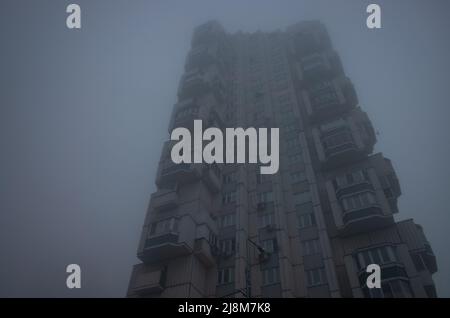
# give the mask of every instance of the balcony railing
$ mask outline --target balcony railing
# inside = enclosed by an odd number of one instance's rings
[[[143,250],[137,255],[141,260],[146,263],[158,262],[165,259],[173,258],[189,254],[191,250],[188,245],[184,242],[179,242],[179,233],[174,231],[169,231],[171,232],[160,233],[149,236],[145,241]]]
[[[165,210],[175,208],[178,204],[178,196],[175,190],[161,190],[151,195],[153,196],[151,198],[151,203],[152,207],[158,210]]]
[[[350,184],[343,186],[338,187],[336,190],[336,195],[338,199],[340,199],[344,196],[353,194],[354,193],[362,192],[367,191],[373,191],[374,189],[372,184],[367,180],[361,180],[361,181]]]
[[[404,264],[397,262],[388,262],[390,263],[378,264],[381,269],[381,280],[383,281],[400,279],[409,280]],[[365,268],[358,271],[358,276],[361,286],[364,286],[370,273],[367,273]]]
[[[154,269],[149,269],[143,264],[139,264],[134,266],[132,276],[132,280],[130,283],[130,287],[129,294],[136,294],[140,296],[149,296],[159,294],[164,290],[166,281],[166,268]]]
[[[210,82],[206,74],[197,69],[195,69],[184,74],[180,82],[179,95],[180,98],[188,98],[197,96],[203,93],[207,92],[210,87]]]
[[[384,215],[381,206],[377,204],[371,204],[363,207],[347,211],[342,214],[342,218],[343,226],[339,230],[340,235],[344,236],[356,234],[385,227],[393,223],[393,219],[391,215]]]

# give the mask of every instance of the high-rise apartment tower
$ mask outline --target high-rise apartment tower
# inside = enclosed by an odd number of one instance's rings
[[[163,148],[156,179],[157,191],[152,194],[138,249],[139,264],[134,266],[128,289],[128,297],[436,297],[432,276],[437,270],[435,257],[421,227],[410,220],[395,222],[393,216],[397,211],[397,199],[401,193],[399,183],[391,162],[380,153],[372,154],[376,135],[367,114],[360,108],[354,87],[345,74],[338,55],[333,49],[326,28],[317,21],[305,21],[289,27],[285,31],[227,34],[218,22],[212,21],[199,26],[195,31],[178,92],[178,102],[174,107],[168,132],[177,127],[193,128],[194,119],[201,119],[205,127],[280,128],[280,167],[277,174],[261,175],[258,164],[173,164],[170,154],[172,143],[169,139]],[[382,289],[366,288],[366,267],[373,263],[381,265]]]

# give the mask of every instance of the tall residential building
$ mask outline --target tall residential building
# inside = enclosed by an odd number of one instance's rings
[[[178,102],[174,107],[168,132],[179,126],[192,129],[194,119],[201,119],[204,127],[278,127],[280,131],[280,170],[274,175],[261,175],[258,164],[174,164],[170,158],[171,140],[165,143],[159,164],[156,181],[157,191],[152,194],[137,254],[141,262],[133,267],[128,292],[128,297],[436,297],[432,276],[437,270],[435,257],[421,227],[410,220],[395,222],[393,216],[397,211],[397,199],[402,192],[391,162],[380,153],[372,154],[376,135],[367,114],[360,108],[354,87],[345,74],[338,55],[333,49],[326,29],[319,21],[305,21],[292,26],[283,31],[227,34],[218,22],[212,21],[199,26],[195,31],[178,92]],[[365,285],[367,264],[380,264],[382,276],[382,289],[368,289]]]

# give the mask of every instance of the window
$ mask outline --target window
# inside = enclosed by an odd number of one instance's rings
[[[260,203],[269,203],[274,201],[273,194],[272,190],[267,192],[263,192],[257,193],[257,202]]]
[[[306,191],[302,192],[293,194],[294,198],[294,205],[296,206],[301,205],[305,203],[310,202],[312,201],[312,197],[310,191]]]
[[[320,244],[319,239],[314,239],[310,240],[302,241],[302,248],[303,254],[304,256],[317,254],[320,253]]]
[[[326,276],[324,268],[318,268],[314,269],[308,270],[306,272],[307,280],[307,284],[309,287],[314,286],[325,284],[327,280],[326,281]]]
[[[235,214],[233,213],[231,214],[229,214],[221,216],[219,226],[222,228],[232,226],[236,225],[235,224]]]
[[[304,182],[306,179],[307,181],[305,172],[301,171],[297,171],[290,174],[291,182],[294,183]]]
[[[210,246],[218,247],[217,246],[217,244],[218,240],[216,235],[211,231],[210,230],[209,237],[209,242]]]
[[[408,281],[404,280],[391,280],[386,282],[382,282],[381,289],[374,288],[369,290],[366,286],[363,290],[366,298],[409,298],[414,297],[412,290]]]
[[[275,239],[271,239],[267,240],[263,240],[261,243],[261,246],[265,251],[269,253],[273,253],[277,251],[277,240]]]
[[[310,91],[310,96],[311,102],[315,107],[320,108],[329,106],[339,101],[334,87],[331,82],[325,81],[314,86]]]
[[[344,127],[348,124],[346,122],[343,118],[339,118],[339,119],[320,125],[320,128],[322,132],[326,132],[334,130],[339,128]]]
[[[174,218],[170,218],[164,220],[153,223],[151,228],[150,235],[156,235],[163,234],[171,232],[177,232],[178,228],[178,220]]]
[[[299,228],[302,228],[300,229],[311,227],[316,225],[316,222],[315,217],[313,213],[305,213],[307,214],[302,214],[298,215]]]
[[[233,239],[226,239],[220,240],[219,247],[220,247],[220,251],[224,254],[234,254],[234,253],[236,249],[236,242],[235,238],[231,238]]]
[[[262,228],[266,227],[266,226],[275,224],[274,219],[274,213],[267,213],[269,214],[264,214],[259,216],[260,226]]]
[[[234,280],[234,268],[232,267],[228,267],[230,268],[223,268],[218,270],[218,285],[228,284],[233,282]]]
[[[280,282],[279,267],[273,267],[271,268],[270,268],[262,270],[263,284],[264,285],[268,285],[278,283]]]
[[[356,254],[356,261],[359,269],[365,268],[371,264],[377,264],[379,265],[388,263],[393,262],[397,260],[395,248],[396,247],[387,245],[363,251]]]
[[[345,211],[357,210],[358,209],[364,208],[377,203],[376,201],[375,194],[372,192],[362,192],[352,196],[346,197],[342,200],[343,207]]]
[[[232,192],[227,192],[223,194],[222,201],[223,204],[227,204],[236,202],[236,191],[230,191]]]
[[[323,139],[323,144],[325,149],[328,149],[337,147],[342,145],[345,144],[353,142],[353,139],[349,131],[343,131],[338,133],[337,133],[327,137]]]
[[[335,187],[337,188],[349,186],[351,185],[360,183],[365,181],[369,181],[369,177],[367,171],[363,169],[359,169],[361,170],[356,170],[339,176],[335,178],[334,183],[335,181]]]

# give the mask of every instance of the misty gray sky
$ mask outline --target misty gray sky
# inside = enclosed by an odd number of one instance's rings
[[[193,28],[209,19],[218,19],[230,33],[236,31],[276,30],[302,20],[319,19],[327,25],[334,45],[342,59],[346,72],[355,85],[362,107],[369,115],[379,135],[376,149],[392,160],[404,191],[399,201],[400,213],[395,216],[397,220],[412,218],[422,225],[437,256],[439,272],[434,276],[440,296],[450,296],[450,257],[447,252],[450,235],[449,99],[450,85],[449,1],[371,1],[381,5],[383,29],[370,31],[365,25],[367,1],[354,0],[330,1],[231,0],[215,1],[99,1],[0,1],[0,7],[0,296],[121,297],[125,295],[132,264],[137,263],[136,249],[150,194],[155,190],[154,179],[162,144],[168,137],[167,127]],[[70,3],[79,3],[82,9],[82,31],[72,31],[65,27],[65,8]],[[67,290],[65,266],[71,263],[80,264],[82,269],[82,290]]]

